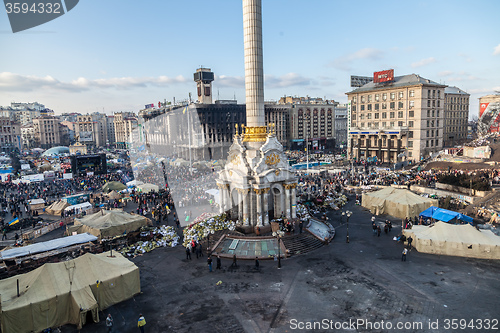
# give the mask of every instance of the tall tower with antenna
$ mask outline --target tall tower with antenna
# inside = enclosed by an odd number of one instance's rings
[[[198,102],[204,104],[212,104],[212,81],[214,81],[214,74],[210,68],[199,67],[194,74],[194,80],[197,84],[197,90]]]

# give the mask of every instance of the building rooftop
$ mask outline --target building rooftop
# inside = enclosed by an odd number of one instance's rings
[[[379,83],[371,82],[366,84],[359,88],[352,90],[346,94],[386,89],[389,88],[395,88],[408,86],[421,85],[430,85],[440,87],[446,87],[446,85],[440,84],[434,81],[424,78],[417,74],[409,74],[411,75],[398,76],[394,77],[394,81],[388,82]]]
[[[455,86],[449,86],[445,88],[445,93],[448,94],[458,94],[469,95],[468,93]]]

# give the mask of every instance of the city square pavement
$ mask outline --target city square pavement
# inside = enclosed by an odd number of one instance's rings
[[[147,320],[146,332],[375,332],[484,332],[488,322],[491,329],[500,317],[498,309],[500,262],[423,254],[411,250],[405,263],[400,260],[403,245],[391,239],[401,232],[401,220],[392,219],[394,227],[390,235],[372,235],[371,214],[351,201],[344,208],[353,212],[349,222],[350,243],[346,243],[346,220],[340,222],[340,212],[329,212],[329,219],[336,228],[336,235],[332,243],[313,252],[283,260],[281,269],[277,269],[277,261],[260,261],[260,269],[254,269],[254,261],[238,261],[238,268],[231,268],[231,261],[222,260],[222,270],[216,270],[209,272],[205,257],[187,261],[183,247],[160,248],[131,260],[140,268],[142,293],[131,299],[111,307],[100,313],[101,322],[84,326],[81,332],[106,332],[104,320],[109,312],[114,318],[114,332],[138,332],[137,320],[141,312]],[[74,326],[66,325],[61,332],[78,332]],[[313,322],[321,322],[324,326],[312,329]],[[397,325],[406,325],[409,329],[396,329]],[[380,217],[376,222],[383,222],[386,217]]]

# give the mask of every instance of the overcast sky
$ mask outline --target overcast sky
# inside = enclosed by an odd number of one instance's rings
[[[244,103],[244,79],[242,6],[239,0],[140,1],[120,0],[83,0],[68,13],[50,22],[23,32],[12,33],[6,12],[0,13],[0,105],[6,106],[13,102],[40,102],[59,114],[65,112],[98,112],[138,111],[149,103],[186,99],[191,91],[194,100],[196,93],[193,74],[199,66],[210,67],[216,76],[213,86],[215,99],[232,99],[235,95],[239,103]],[[500,89],[500,0],[408,1],[263,0],[265,100],[276,100],[285,95],[324,97],[346,103],[346,92],[350,90],[350,75],[372,76],[374,71],[393,68],[396,76],[415,73],[432,80],[461,88],[471,94],[471,116],[478,113],[478,97]]]

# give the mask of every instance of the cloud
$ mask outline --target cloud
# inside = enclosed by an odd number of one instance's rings
[[[224,87],[229,87],[244,88],[245,86],[245,82],[244,77],[240,76],[233,76],[219,75],[221,76],[216,76],[214,81],[217,86]]]
[[[449,71],[442,71],[438,73],[438,76],[444,77],[452,75],[455,72]]]
[[[494,48],[493,56],[494,55],[500,55],[500,44],[498,45]]]
[[[425,66],[432,63],[436,62],[436,59],[433,57],[428,57],[430,58],[423,59],[419,61],[415,62],[411,64],[411,67],[415,68]]]
[[[303,86],[311,84],[311,79],[302,76],[296,73],[287,73],[287,74],[277,77],[273,75],[265,75],[264,80],[266,88],[279,88],[295,86]]]
[[[352,62],[356,60],[364,59],[371,60],[377,60],[381,58],[383,54],[383,51],[374,48],[365,48],[357,51],[353,53],[342,56],[335,59],[327,66],[332,67],[342,70],[350,71]]]
[[[184,77],[178,76],[174,78],[170,78],[165,76],[153,77],[139,77],[141,78],[127,77],[90,80],[82,76],[69,82],[64,82],[49,76],[42,77],[26,75],[22,75],[3,71],[0,75],[0,90],[5,91],[21,91],[26,92],[41,89],[46,89],[61,90],[71,92],[80,92],[89,90],[95,88],[113,88],[121,90],[143,87],[162,87],[177,83],[183,83],[187,81]]]
[[[492,94],[495,92],[500,91],[500,86],[496,86],[498,87],[488,88],[480,88],[470,89],[468,92],[471,94]]]

